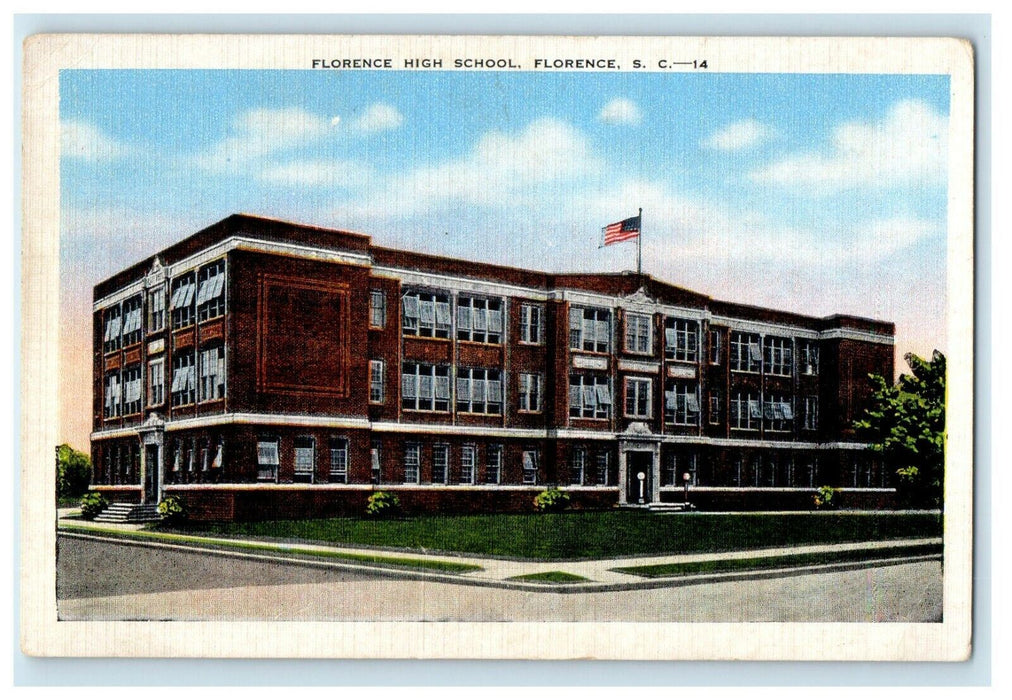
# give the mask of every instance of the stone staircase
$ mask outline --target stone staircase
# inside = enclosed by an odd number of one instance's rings
[[[680,502],[674,503],[667,503],[655,502],[647,505],[647,510],[656,513],[663,513],[690,512],[695,510],[695,506],[690,503],[688,504]]]
[[[162,519],[155,504],[145,504],[113,503],[104,510],[95,518],[95,522],[136,523],[152,522]]]

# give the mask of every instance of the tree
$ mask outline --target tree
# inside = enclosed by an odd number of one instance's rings
[[[929,361],[911,353],[904,356],[912,374],[902,374],[897,385],[891,385],[882,376],[870,375],[870,379],[875,388],[872,407],[867,410],[864,418],[854,422],[858,435],[869,442],[871,450],[881,455],[884,467],[895,473],[898,494],[902,503],[907,506],[941,508],[943,504],[946,358],[937,349]]]
[[[87,492],[91,479],[91,463],[88,455],[78,451],[66,444],[62,444],[57,449],[57,498],[75,499],[80,497]]]

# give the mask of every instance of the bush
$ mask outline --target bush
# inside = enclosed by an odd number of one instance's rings
[[[366,509],[366,515],[372,517],[379,518],[392,517],[400,513],[400,502],[398,496],[393,493],[382,491],[377,491],[369,497]]]
[[[536,509],[541,512],[559,512],[563,511],[568,507],[570,499],[569,494],[561,491],[557,488],[553,487],[541,492],[535,497],[533,502]]]
[[[79,499],[87,492],[91,479],[91,463],[87,454],[77,451],[68,445],[64,444],[57,447],[57,472],[56,477],[57,493],[58,499]]]
[[[835,509],[838,504],[836,500],[836,496],[837,490],[829,486],[823,486],[818,489],[818,493],[814,498],[814,502],[816,509],[823,510],[828,510]]]
[[[108,507],[109,503],[101,493],[94,491],[88,491],[81,499],[80,504],[82,517],[88,520],[92,520],[100,513]]]
[[[158,511],[163,517],[163,522],[167,524],[177,524],[186,520],[187,516],[185,505],[181,499],[175,496],[166,496],[158,505]]]

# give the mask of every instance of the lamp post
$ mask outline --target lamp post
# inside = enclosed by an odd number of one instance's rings
[[[686,472],[682,475],[684,486],[684,503],[687,507],[689,504],[688,489],[689,491],[689,484],[691,477],[691,473]]]

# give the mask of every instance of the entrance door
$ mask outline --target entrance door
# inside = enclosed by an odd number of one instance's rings
[[[627,474],[626,478],[627,490],[627,502],[631,504],[642,504],[651,502],[652,492],[653,453],[646,451],[631,451],[626,453]]]
[[[158,503],[159,482],[161,470],[160,449],[160,445],[147,445],[145,455],[145,472],[144,495],[144,503]]]

